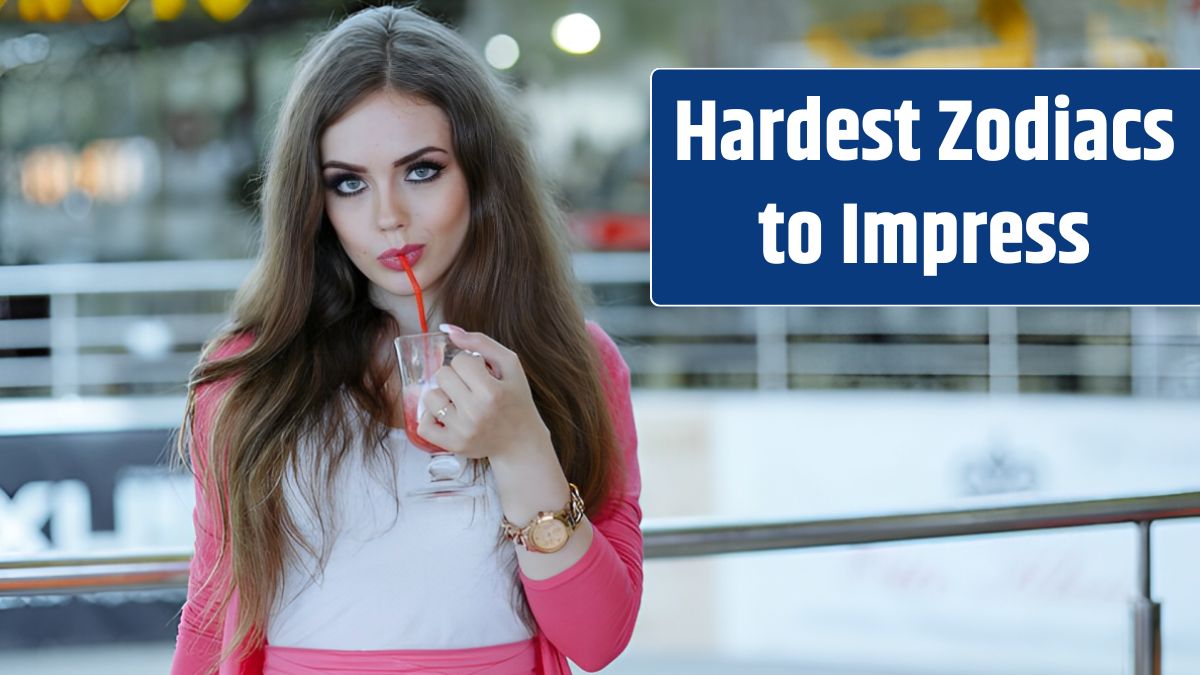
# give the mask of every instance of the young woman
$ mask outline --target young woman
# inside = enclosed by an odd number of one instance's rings
[[[384,7],[359,12],[313,41],[301,60],[276,128],[262,196],[264,240],[257,268],[235,299],[231,323],[208,347],[193,374],[180,445],[196,476],[195,550],[171,673],[569,673],[567,659],[592,672],[618,656],[630,638],[641,598],[642,570],[638,471],[627,367],[608,335],[584,317],[551,202],[544,192],[503,88],[454,32],[412,10]],[[438,373],[438,388],[426,393],[418,433],[472,462],[482,498],[411,499],[405,489],[425,479],[427,456],[405,436],[393,337],[421,332],[418,302],[399,258],[405,258],[422,289],[430,326],[440,325],[464,351]]]

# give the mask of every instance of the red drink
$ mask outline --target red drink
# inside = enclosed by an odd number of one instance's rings
[[[446,450],[426,440],[418,434],[417,429],[420,418],[420,408],[421,387],[417,386],[405,387],[403,397],[405,424],[405,430],[410,440],[420,449],[430,453],[439,453],[446,452]]]
[[[398,337],[394,339],[402,382],[402,400],[406,434],[414,446],[430,454],[428,466],[429,479],[424,487],[412,490],[408,494],[422,498],[466,497],[475,499],[484,493],[484,485],[476,484],[473,477],[464,477],[466,465],[465,459],[421,437],[417,430],[422,415],[425,411],[421,396],[436,386],[435,372],[449,361],[458,352],[445,333],[424,333]]]

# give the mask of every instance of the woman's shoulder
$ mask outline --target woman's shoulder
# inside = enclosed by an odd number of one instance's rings
[[[628,368],[615,342],[599,324],[589,318],[585,324],[588,333],[597,349],[606,369],[610,371],[619,372]]]
[[[206,353],[204,361],[219,361],[236,356],[249,349],[255,340],[255,334],[248,330],[227,332],[215,338]]]
[[[192,412],[193,436],[197,441],[193,454],[193,462],[200,462],[196,465],[202,468],[207,454],[208,438],[213,421],[221,402],[234,384],[236,377],[231,374],[215,379],[207,379],[195,385],[194,396],[194,408]],[[253,343],[255,338],[253,332],[226,330],[216,337],[202,350],[201,363],[209,364],[231,358],[246,351]]]
[[[201,364],[210,364],[232,358],[241,354],[251,347],[255,339],[255,335],[252,331],[244,330],[230,330],[224,332],[213,339],[203,350],[200,358]],[[234,377],[229,374],[217,380],[207,380],[201,383],[197,387],[198,402],[202,404],[212,401],[215,392],[218,399],[233,383]]]

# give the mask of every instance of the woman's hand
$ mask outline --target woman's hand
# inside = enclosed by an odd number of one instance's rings
[[[451,342],[465,351],[455,356],[450,364],[439,369],[435,376],[438,386],[424,394],[424,414],[418,422],[418,435],[451,452],[470,458],[513,458],[525,452],[548,446],[549,432],[535,406],[529,385],[517,355],[485,334],[469,332],[451,324],[442,324],[439,328],[448,334]]]
[[[473,458],[488,457],[503,514],[513,523],[526,524],[539,512],[564,508],[569,496],[568,484],[554,451],[550,434],[533,401],[527,378],[516,354],[483,333],[469,333],[448,323],[439,326],[455,345],[465,350],[434,375],[440,388],[427,391],[424,401],[426,412],[419,422],[417,431],[424,438],[454,453]],[[518,562],[524,574],[534,579],[548,579],[579,561],[591,546],[593,533],[590,522],[585,518],[563,548],[555,553],[532,552],[520,547],[516,548]],[[438,410],[446,410],[439,423]]]

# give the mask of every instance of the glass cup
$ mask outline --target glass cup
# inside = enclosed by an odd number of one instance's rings
[[[427,485],[408,492],[409,496],[434,498],[457,497],[477,497],[484,488],[473,481],[473,472],[468,471],[467,461],[417,434],[418,423],[426,412],[424,397],[427,391],[438,387],[434,374],[463,350],[454,345],[445,333],[435,332],[400,336],[394,339],[402,383],[402,394],[405,430],[410,441],[418,448],[430,454]]]

